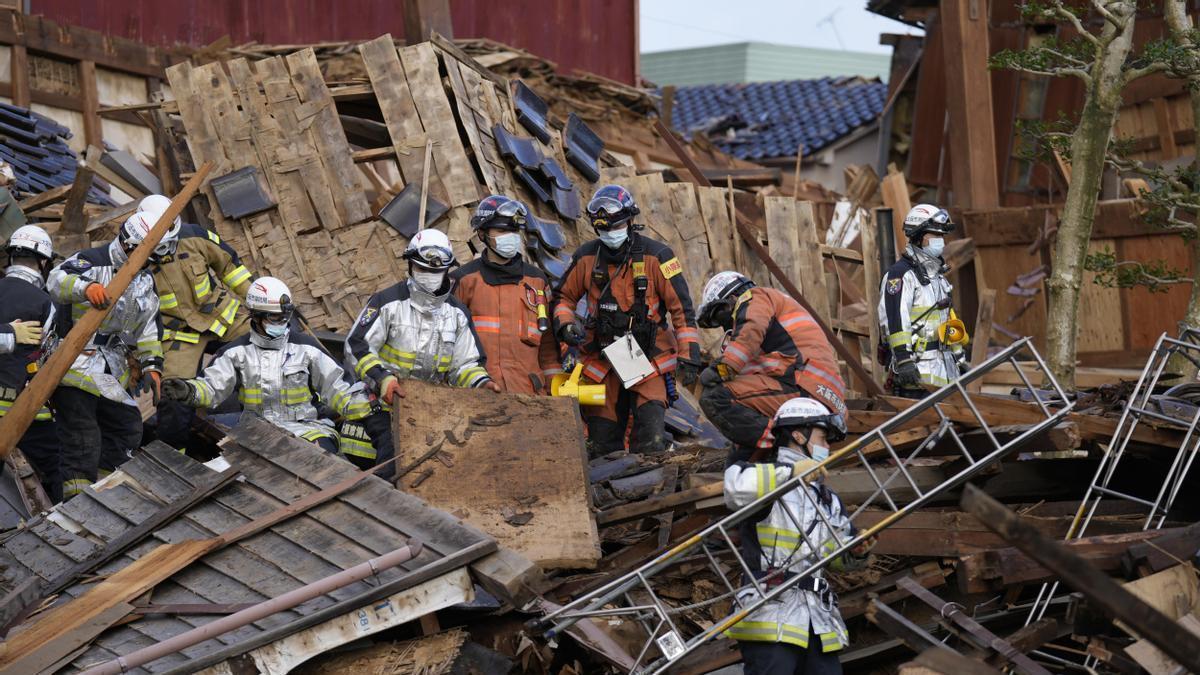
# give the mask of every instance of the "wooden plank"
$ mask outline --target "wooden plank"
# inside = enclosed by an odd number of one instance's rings
[[[98,113],[99,105],[95,62],[91,60],[80,60],[77,65],[82,111],[84,140],[86,144],[91,145],[102,146],[103,141],[101,129],[101,121]]]
[[[685,261],[684,274],[687,280],[694,307],[698,303],[700,294],[706,281],[719,270],[712,267],[712,261],[708,254],[707,234],[700,212],[694,185],[690,183],[670,183],[665,186],[673,216],[674,225],[677,231],[681,244],[674,252],[681,261]]]
[[[92,186],[95,168],[102,150],[91,144],[86,151],[86,159],[79,161],[76,167],[76,174],[70,190],[67,195],[63,211],[62,232],[75,235],[84,234],[87,218],[84,209],[89,192]]]
[[[151,77],[159,75],[167,62],[166,51],[132,40],[105,34],[81,26],[63,25],[43,16],[25,14],[19,11],[0,9],[0,44],[17,45],[40,53],[56,55],[69,61],[90,60],[102,66],[123,72]],[[27,106],[28,102],[18,103],[14,100],[17,105]]]
[[[29,78],[29,69],[27,47],[21,42],[7,42],[12,45],[11,50],[11,72],[10,77],[11,87],[11,98],[14,105],[29,108],[31,101]],[[4,26],[0,26],[1,32]]]
[[[860,240],[863,263],[863,292],[866,300],[868,333],[868,348],[867,359],[869,363],[869,370],[877,383],[883,384],[887,376],[887,368],[878,362],[874,351],[882,340],[880,324],[876,319],[882,282],[879,262],[878,231],[876,224],[877,211],[871,210],[869,220],[860,231]]]
[[[427,139],[397,50],[390,34],[386,34],[376,39],[359,45],[359,50],[395,150],[404,185],[418,181],[422,171],[421,157],[417,149],[423,149]],[[445,204],[448,200],[447,189],[439,178],[432,181],[429,194]]]
[[[801,289],[809,299],[816,295],[816,290],[809,276],[804,274],[801,262],[802,255],[805,263],[809,262],[808,257],[802,252],[796,200],[790,197],[765,197],[764,204],[766,222],[768,250],[784,272],[789,278],[801,280]],[[771,279],[772,288],[782,289],[779,280]],[[828,313],[822,316],[828,320]]]
[[[1080,306],[1087,308],[1079,317],[1076,340],[1076,349],[1081,352],[1113,351],[1125,348],[1123,332],[1119,329],[1114,330],[1114,320],[1122,316],[1120,293],[1119,289],[1098,285],[1095,281],[1096,273],[1084,271],[1080,294]],[[1115,240],[1094,240],[1088,242],[1088,252],[1092,254],[1114,249]]]
[[[494,194],[499,192],[495,174],[500,169],[490,162],[484,148],[484,138],[480,132],[479,118],[483,117],[483,113],[477,113],[474,106],[479,104],[471,100],[457,59],[438,48],[437,52],[441,57],[441,61],[447,73],[461,125],[474,152],[476,160],[475,164],[479,169],[488,190]],[[494,140],[488,135],[487,141]]]
[[[406,394],[393,414],[394,433],[400,465],[404,465],[441,442],[453,466],[436,465],[432,476],[408,490],[434,506],[463,516],[464,520],[496,538],[499,543],[546,567],[592,568],[600,558],[598,534],[591,516],[590,488],[586,476],[586,452],[582,444],[582,424],[575,405],[564,398],[494,393],[485,390],[448,388],[411,380],[405,382]],[[440,410],[446,414],[434,416],[418,414],[420,410]]]
[[[57,510],[77,524],[87,532],[106,541],[111,540],[132,527],[126,520],[108,509],[85,492],[57,506]]]
[[[798,202],[796,208],[800,263],[804,297],[809,300],[820,319],[828,322],[833,316],[827,288],[825,282],[824,267],[819,249],[820,239],[818,235],[813,204],[809,202]],[[862,369],[859,362],[858,370]]]
[[[317,110],[310,119],[301,121],[308,124],[308,133],[318,152],[318,157],[323,165],[335,198],[336,205],[343,224],[351,224],[365,221],[373,215],[362,185],[361,175],[350,156],[350,149],[343,129],[338,119],[337,111],[323,78],[313,50],[309,48],[288,55],[286,59],[292,82],[303,105],[316,105]]]
[[[132,610],[131,601],[194,560],[217,547],[217,540],[192,540],[179,544],[162,546],[92,588],[80,598],[56,607],[41,615],[25,630],[11,637],[6,644],[7,648],[0,656],[0,669],[9,669],[13,672],[38,672],[87,642]]]
[[[1164,331],[1174,335],[1178,332],[1177,322],[1184,316],[1190,299],[1191,289],[1190,283],[1169,286],[1165,292],[1151,292],[1144,287],[1120,290],[1123,325],[1128,334],[1128,344],[1123,345],[1122,350],[1151,349]],[[1117,260],[1136,260],[1141,261],[1162,260],[1169,266],[1183,270],[1190,277],[1192,262],[1189,242],[1176,239],[1176,235],[1161,235],[1123,238],[1116,241]]]
[[[1161,160],[1171,160],[1179,156],[1179,150],[1176,144],[1170,107],[1164,97],[1158,97],[1152,100],[1154,110],[1157,135],[1159,140]]]
[[[1190,632],[1086,562],[1071,553],[1058,542],[1051,541],[1022,522],[1018,516],[969,483],[963,493],[962,504],[964,509],[973,513],[995,531],[1060,577],[1066,586],[1084,594],[1102,610],[1127,624],[1140,636],[1150,641],[1188,669],[1200,672],[1200,637]]]
[[[972,369],[981,364],[986,360],[992,333],[992,325],[996,304],[997,293],[994,289],[984,288],[980,292],[976,322],[971,337],[971,352],[970,361]],[[968,390],[974,392],[980,392],[987,377],[976,380],[968,384]]]
[[[74,184],[74,183],[54,187],[20,201],[19,205],[22,211],[28,215],[40,209],[66,200]]]
[[[903,230],[903,222],[912,205],[910,200],[906,178],[902,172],[889,171],[888,175],[883,178],[880,183],[880,190],[883,202],[886,207],[892,209],[894,244],[894,250],[898,252],[903,250],[906,240]]]
[[[426,138],[434,142],[434,164],[446,190],[450,206],[459,206],[478,201],[480,197],[473,169],[463,147],[457,125],[439,75],[438,60],[431,44],[423,43],[400,48],[398,52]]]
[[[940,0],[941,24],[943,36],[946,86],[954,94],[946,97],[950,134],[956,140],[947,147],[957,202],[975,207],[997,206],[999,202],[995,138],[993,120],[991,80],[976,75],[987,71],[989,48],[988,13],[980,10],[974,0]]]

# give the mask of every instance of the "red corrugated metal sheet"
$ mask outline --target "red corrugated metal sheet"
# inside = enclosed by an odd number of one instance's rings
[[[404,36],[403,3],[399,0],[261,0],[88,0],[31,0],[31,13],[41,14],[61,24],[78,25],[114,35],[165,46],[177,43],[204,45],[228,34],[235,43],[254,41],[266,44],[300,44],[327,41],[369,39],[388,32],[398,37]],[[519,3],[490,0],[452,0],[451,7],[456,38],[484,37],[520,47],[557,63],[563,72],[579,69],[631,84],[637,70],[637,0],[523,0]]]

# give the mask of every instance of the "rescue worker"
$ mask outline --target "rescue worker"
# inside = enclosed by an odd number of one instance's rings
[[[325,352],[316,339],[290,327],[294,311],[290,291],[284,282],[274,277],[260,277],[251,284],[246,296],[246,305],[251,315],[249,332],[219,349],[214,358],[198,377],[190,379],[172,378],[163,382],[164,397],[198,408],[215,407],[236,391],[243,408],[243,414],[252,413],[296,436],[314,443],[331,454],[339,453],[339,435],[332,420],[321,418],[316,406],[317,400],[348,420],[361,420],[384,460],[392,458],[390,425],[387,414],[381,410],[373,410],[363,386],[349,384],[343,377],[344,371],[334,358]]]
[[[549,392],[550,379],[561,370],[556,342],[548,320],[548,306],[551,296],[549,284],[543,272],[523,260],[522,253],[525,245],[524,230],[530,213],[520,201],[493,194],[482,201],[471,220],[472,229],[484,244],[485,250],[480,257],[451,272],[455,297],[467,307],[487,359],[486,368],[491,379],[505,392],[533,394]]]
[[[122,464],[140,444],[143,430],[141,412],[127,388],[134,384],[137,391],[149,390],[156,405],[159,399],[163,358],[159,303],[152,276],[145,268],[138,271],[121,297],[111,298],[106,288],[133,250],[146,238],[159,215],[140,211],[131,215],[122,225],[116,238],[110,244],[77,252],[52,270],[46,283],[51,296],[59,305],[55,327],[63,336],[89,308],[112,308],[52,395],[62,449],[64,485],[63,498],[69,498],[97,479],[102,469],[105,474]],[[147,264],[173,252],[179,228],[171,227],[157,244]]]
[[[557,335],[571,362],[578,351],[587,379],[605,385],[605,405],[584,407],[590,450],[594,457],[624,449],[627,425],[632,427],[630,447],[640,454],[665,449],[665,411],[670,402],[667,393],[675,374],[685,387],[694,384],[701,364],[696,322],[682,265],[668,246],[639,233],[645,226],[633,221],[640,211],[629,191],[617,184],[600,187],[587,206],[587,214],[598,237],[581,245],[556,288],[554,317]],[[627,388],[601,350],[630,333],[653,366],[653,374]],[[583,325],[576,320],[576,308],[581,299],[587,299]]]
[[[741,522],[739,552],[749,571],[767,594],[833,553],[858,535],[840,499],[823,483],[824,469],[817,466],[829,455],[828,443],[845,437],[845,421],[816,400],[802,397],[790,399],[780,406],[762,443],[771,455],[766,463],[737,462],[725,470],[724,496],[727,507],[736,511],[772,492],[794,477],[803,476],[803,481],[771,502],[770,507]],[[836,597],[820,568],[732,626],[725,634],[739,643],[746,675],[780,675],[784,674],[829,675],[843,672],[836,652],[849,643],[847,628],[838,610]],[[841,554],[828,565],[833,570],[859,567],[875,541],[870,538]],[[763,596],[749,580],[736,596],[739,606],[749,605]]]
[[[845,414],[845,386],[839,374],[835,352],[823,331],[808,311],[787,294],[774,289],[757,287],[750,279],[737,272],[725,271],[713,276],[704,287],[699,312],[699,325],[706,328],[722,327],[729,333],[718,359],[699,376],[704,388],[699,403],[707,417],[734,445],[729,461],[745,460],[754,449],[781,405],[798,396],[813,397],[837,414]]]
[[[457,263],[448,238],[442,231],[427,229],[416,233],[409,242],[403,255],[408,264],[409,278],[371,296],[348,335],[345,345],[345,357],[357,376],[390,408],[396,396],[404,397],[400,378],[410,378],[462,387],[483,388],[498,392],[500,388],[490,377],[485,366],[485,359],[466,307],[452,295],[448,271]],[[368,453],[367,447],[343,448],[344,452]]]
[[[0,241],[7,241],[16,231],[28,222],[14,194],[16,188],[15,181],[15,173],[12,166],[7,162],[0,160]]]
[[[46,354],[55,312],[55,308],[45,288],[45,280],[53,260],[52,239],[41,227],[26,224],[13,232],[6,246],[8,263],[0,282],[0,418],[6,414]],[[51,502],[56,503],[62,500],[61,456],[54,420],[49,408],[43,406],[36,414],[28,429],[17,444],[34,468]]]
[[[196,376],[204,354],[212,352],[221,344],[234,340],[248,331],[248,317],[241,305],[251,281],[251,273],[241,262],[236,252],[214,232],[195,224],[183,223],[176,216],[175,223],[180,229],[177,247],[171,254],[160,257],[150,268],[156,284],[163,324],[164,378],[192,378]],[[194,409],[171,400],[162,400],[157,409],[157,437],[175,448],[186,449],[190,435],[189,428],[195,414]],[[162,195],[150,195],[142,200],[138,210],[160,214],[170,205],[170,200]]]
[[[959,361],[963,356],[963,344],[943,345],[939,342],[938,329],[945,322],[955,317],[951,305],[951,285],[945,276],[949,269],[942,257],[946,235],[956,228],[946,211],[930,204],[917,204],[908,213],[902,226],[908,242],[902,257],[892,265],[882,283],[878,315],[881,330],[890,351],[891,388],[896,395],[919,399],[927,395],[924,385],[939,387],[948,384],[959,376]]]

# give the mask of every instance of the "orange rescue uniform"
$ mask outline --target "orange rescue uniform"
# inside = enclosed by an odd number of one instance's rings
[[[518,257],[503,266],[480,256],[450,274],[456,283],[453,293],[470,311],[474,326],[485,355],[488,374],[506,393],[549,394],[550,379],[561,371],[556,340],[548,325],[545,331],[539,329],[538,316],[547,317],[551,298],[550,286],[544,274]]]

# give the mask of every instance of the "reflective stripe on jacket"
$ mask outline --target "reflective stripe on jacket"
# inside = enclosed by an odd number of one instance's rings
[[[251,273],[240,261],[235,251],[216,234],[200,226],[188,223],[184,225],[176,252],[168,261],[151,266],[160,301],[160,309],[163,315],[177,320],[164,338],[193,343],[198,342],[201,334],[208,332],[221,339],[234,324],[251,279]]]
[[[467,308],[453,296],[435,297],[421,291],[413,291],[408,279],[372,296],[354,324],[345,342],[345,356],[348,364],[360,379],[370,378],[377,387],[390,371],[402,378],[411,378],[463,387],[478,387],[490,380],[485,367],[485,360]]]
[[[905,350],[916,363],[924,383],[941,387],[958,377],[956,357],[962,350],[961,344],[946,348],[925,348],[938,343],[938,327],[950,318],[951,310],[949,304],[944,308],[937,307],[938,303],[950,299],[953,287],[941,273],[934,273],[924,284],[914,262],[907,257],[902,257],[889,270],[881,286],[878,320],[884,340],[892,351]]]
[[[338,438],[331,421],[320,418],[316,405],[318,400],[346,419],[361,419],[370,413],[370,404],[361,384],[351,385],[344,378],[344,371],[334,359],[323,351],[315,339],[302,333],[292,332],[277,341],[268,341],[252,332],[222,347],[200,376],[188,381],[193,385],[194,399],[188,402],[197,407],[215,407],[236,391],[244,411],[253,413],[305,440],[321,437]]]
[[[845,385],[840,375],[834,349],[811,314],[785,293],[771,288],[754,287],[741,295],[735,303],[731,336],[718,361],[739,375],[762,374],[792,382],[837,413],[845,413]],[[729,385],[736,395],[749,394],[739,390],[736,377]]]
[[[659,374],[673,372],[679,356],[700,364],[699,335],[689,291],[680,262],[669,246],[634,231],[620,251],[612,252],[598,238],[585,243],[573,254],[570,266],[555,288],[553,322],[556,332],[561,325],[576,320],[576,311],[581,299],[586,298],[585,318],[597,316],[599,302],[604,289],[593,282],[592,275],[598,257],[606,266],[612,294],[622,312],[628,312],[635,301],[635,261],[629,259],[628,252],[638,245],[642,246],[642,263],[648,284],[645,301],[649,307],[648,319],[658,325],[655,346],[659,352],[650,358]],[[585,374],[595,382],[603,381],[611,366],[602,354],[591,349],[595,336],[593,322],[585,320],[586,340],[580,351]]]
[[[123,294],[114,301],[91,344],[77,357],[62,383],[117,402],[136,405],[126,390],[130,377],[127,355],[132,352],[143,370],[161,370],[163,360],[162,339],[163,330],[159,310],[159,302],[152,276],[144,270],[137,273]],[[49,275],[47,287],[54,302],[70,307],[59,311],[55,327],[60,335],[65,335],[79,318],[91,308],[84,291],[93,281],[107,287],[127,257],[117,241],[112,241],[109,245],[81,251],[54,268]]]
[[[845,542],[855,535],[840,499],[831,493],[828,503],[824,502],[815,484],[806,484],[777,498],[763,519],[754,524],[759,560],[746,560],[753,570],[763,571],[781,569],[796,575],[838,548],[836,537]],[[822,639],[821,650],[827,652],[842,649],[849,643],[848,631],[836,606],[823,605],[820,596],[811,590],[793,587],[728,629],[726,636],[737,640],[761,642],[779,642],[809,648],[809,628]],[[724,477],[724,499],[730,509],[737,510],[768,494],[792,477],[792,465],[787,463],[751,464],[740,462],[726,469]],[[748,582],[738,593],[739,604],[753,603],[759,597],[756,589]],[[810,576],[823,577],[823,570],[818,570]],[[818,515],[817,509],[822,509],[825,520]]]
[[[539,303],[546,317],[550,306],[550,288],[544,274],[538,269],[519,260],[509,266],[501,267],[479,257],[455,271],[452,276],[456,281],[454,295],[469,309],[474,327],[483,348],[488,374],[505,392],[526,393],[549,393],[549,379],[561,371],[557,345],[552,330],[541,331],[538,327]],[[542,384],[542,391],[535,391],[530,374],[537,375]]]

